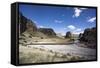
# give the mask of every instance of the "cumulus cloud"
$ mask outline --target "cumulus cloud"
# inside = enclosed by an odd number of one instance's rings
[[[84,31],[80,28],[78,28],[73,25],[68,25],[70,26],[66,26],[68,27],[63,29],[68,29],[74,34],[84,33],[82,32]]]
[[[74,8],[75,12],[74,10],[74,14],[73,17],[79,17],[81,12],[83,11],[78,8]]]
[[[79,34],[84,32],[84,30],[83,32],[81,28],[77,28],[72,32],[75,34]]]
[[[93,17],[89,19],[88,22],[92,23],[93,22],[96,20],[96,17]]]
[[[76,27],[74,25],[71,25],[67,26],[69,29],[74,30]]]
[[[73,17],[79,17],[83,10],[88,9],[86,8],[74,8],[74,13]]]
[[[78,31],[73,31],[73,34],[79,34],[84,32],[85,31],[80,31],[76,32]]]
[[[63,23],[63,21],[61,20],[57,20],[57,19],[53,21],[56,23]]]

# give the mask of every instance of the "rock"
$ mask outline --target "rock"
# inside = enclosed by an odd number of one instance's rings
[[[19,34],[21,34],[26,31],[28,32],[26,33],[33,34],[31,35],[35,37],[36,36],[41,37],[43,38],[47,36],[50,37],[55,37],[56,35],[56,34],[52,28],[37,28],[36,24],[33,22],[31,22],[33,21],[29,19],[24,16],[20,13],[19,14]],[[37,34],[36,35],[36,33],[37,33]],[[39,36],[39,35],[40,35],[41,36]],[[43,35],[44,36],[42,36],[42,35]]]
[[[72,35],[70,31],[69,31],[67,32],[66,33],[65,39],[66,38],[71,38],[71,34]]]
[[[24,16],[20,13],[19,14],[19,32],[20,34],[27,30],[30,31],[37,31],[37,27],[34,22],[33,22],[29,19]]]
[[[39,28],[38,31],[39,31],[50,37],[55,37],[56,35],[56,34],[53,29],[49,28]]]
[[[80,39],[83,35],[81,32],[79,35],[79,37]]]
[[[92,48],[96,48],[96,28],[94,26],[93,28],[89,29],[91,28],[85,29],[85,30],[83,34],[81,36],[79,40],[81,41],[79,42],[85,42],[87,46]]]
[[[35,23],[30,20],[27,20],[26,26],[28,31],[32,31],[33,32],[37,31],[37,27]]]

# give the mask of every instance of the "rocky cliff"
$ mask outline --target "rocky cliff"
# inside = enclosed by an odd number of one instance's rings
[[[53,29],[49,28],[39,28],[38,31],[39,31],[50,37],[55,37],[56,35],[56,34]]]
[[[37,31],[37,27],[36,24],[29,19],[28,19],[20,13],[19,16],[19,30],[20,34],[27,30],[30,31]]]
[[[85,29],[85,30],[83,34],[80,34],[80,39],[78,39],[82,42],[86,42],[87,46],[92,48],[96,48],[96,32],[97,34],[96,29],[94,26],[93,28],[89,29],[91,28]]]
[[[66,33],[65,38],[71,38],[72,36],[71,32],[69,31],[67,32]]]
[[[35,35],[40,37],[46,37],[44,35],[48,36],[49,37],[55,37],[56,35],[56,34],[52,28],[37,28],[36,24],[32,21],[24,16],[20,13],[19,16],[19,33],[21,34],[26,31],[31,34],[31,35],[35,37]],[[44,36],[41,36],[42,34]],[[36,34],[37,33],[39,34]],[[40,35],[40,36],[39,36],[39,35]]]

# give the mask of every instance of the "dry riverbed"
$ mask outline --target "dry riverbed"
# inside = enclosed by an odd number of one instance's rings
[[[52,62],[57,62],[70,61],[84,60],[85,58],[81,56],[75,55],[75,56],[69,53],[64,54],[64,52],[63,54],[61,50],[61,52],[57,51],[52,50],[54,49],[43,48],[43,45],[41,49],[41,46],[35,45],[34,47],[34,44],[31,48],[31,46],[25,46],[19,45],[19,61],[20,65],[22,63],[39,63]],[[54,45],[52,46],[56,46],[58,45]],[[48,46],[49,45],[45,46],[48,47]]]

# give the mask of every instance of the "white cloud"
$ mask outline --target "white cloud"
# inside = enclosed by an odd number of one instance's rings
[[[59,20],[54,20],[55,23],[63,23],[63,21]]]
[[[79,17],[83,10],[88,9],[86,8],[74,8],[74,13],[73,17]]]
[[[44,26],[39,26],[39,28],[44,28]]]
[[[81,12],[83,11],[78,8],[74,8],[75,12],[74,10],[74,14],[73,17],[79,17]]]
[[[71,25],[67,26],[69,29],[74,30],[76,27],[74,25]]]
[[[77,28],[72,32],[75,34],[79,34],[84,32],[84,30],[83,32],[81,28]]]
[[[63,28],[68,30],[69,28],[69,32],[70,31],[74,34],[78,34],[83,33],[83,30],[80,28],[78,28],[73,25],[69,25],[69,26],[66,27],[68,28]]]
[[[75,31],[74,30],[73,34],[79,34],[85,32],[83,31],[77,31],[79,32]]]
[[[91,23],[95,21],[96,19],[96,17],[93,17],[89,19],[88,22],[92,22]]]
[[[77,28],[76,30],[77,32],[83,30],[81,28]]]

